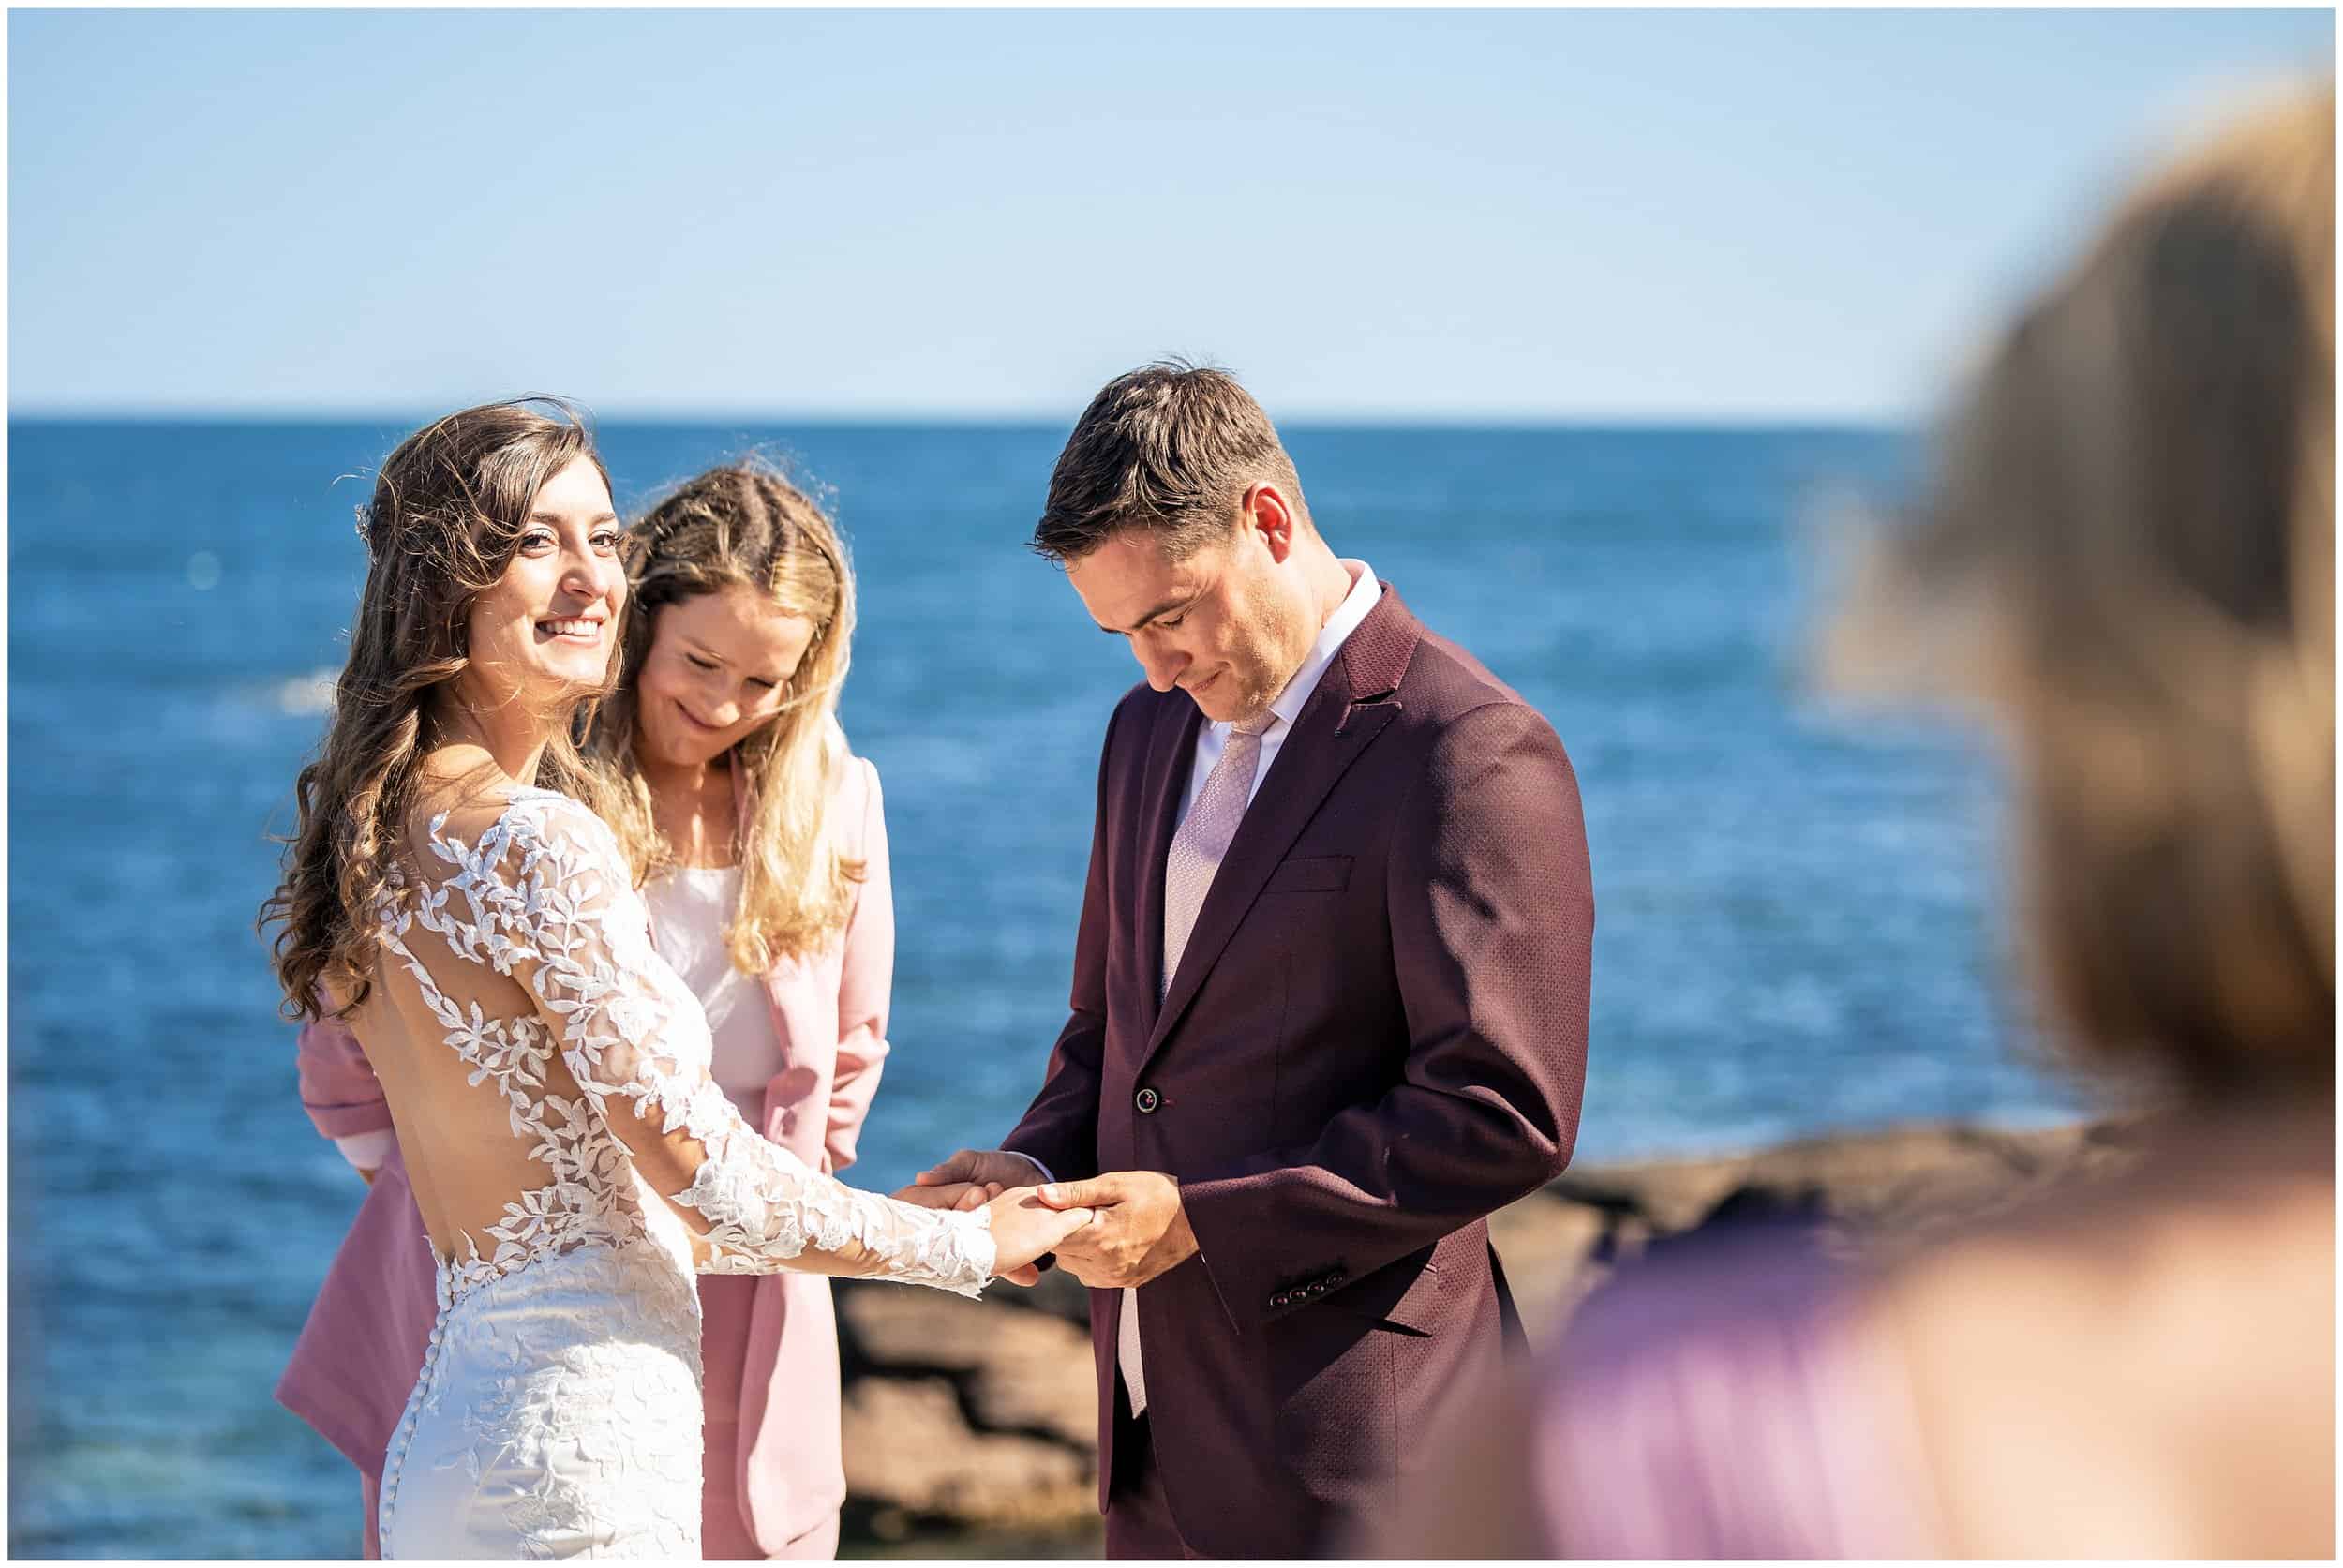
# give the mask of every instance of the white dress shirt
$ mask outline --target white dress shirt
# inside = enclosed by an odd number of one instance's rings
[[[1344,558],[1339,561],[1351,576],[1351,589],[1322,627],[1303,665],[1270,706],[1273,721],[1261,737],[1261,750],[1246,804],[1257,797],[1282,745],[1335,656],[1380,599],[1381,586],[1365,560]],[[1146,1400],[1138,1331],[1136,1289],[1124,1290],[1117,1360],[1135,1416],[1145,1410]],[[1189,779],[1174,821],[1174,832],[1196,801],[1226,745],[1232,722],[1213,720],[1199,727]],[[1017,1150],[1040,1171],[1046,1182],[1056,1179],[1040,1161]]]

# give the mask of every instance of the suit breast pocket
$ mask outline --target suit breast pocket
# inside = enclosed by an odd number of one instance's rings
[[[1341,891],[1347,889],[1353,859],[1348,856],[1291,858],[1279,864],[1263,887],[1263,894]]]

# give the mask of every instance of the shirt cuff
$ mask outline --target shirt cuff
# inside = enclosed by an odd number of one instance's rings
[[[334,1139],[336,1146],[353,1168],[366,1172],[376,1171],[384,1163],[395,1141],[395,1133],[388,1128]]]
[[[1053,1184],[1056,1180],[1055,1176],[1045,1164],[1031,1155],[1012,1149],[1004,1149],[1003,1152],[1022,1159],[1034,1166],[1041,1175],[1045,1184]]]

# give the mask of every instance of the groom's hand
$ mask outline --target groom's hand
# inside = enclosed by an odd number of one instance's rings
[[[980,1208],[1005,1190],[1032,1184],[1041,1172],[1032,1160],[1002,1151],[963,1150],[936,1166],[917,1174],[912,1185],[891,1194],[892,1198],[924,1207],[969,1211]],[[1037,1281],[1038,1272],[1029,1267],[1001,1277],[1018,1284],[1030,1285]]]
[[[1092,1223],[1058,1243],[1057,1262],[1087,1286],[1108,1290],[1142,1285],[1194,1256],[1200,1248],[1186,1217],[1176,1178],[1157,1172],[1113,1172],[1086,1181],[1052,1183],[1037,1189],[1042,1202],[1055,1208],[1089,1207],[1095,1211]]]
[[[1015,1186],[1033,1186],[1036,1179],[1048,1173],[1020,1153],[1007,1153],[1005,1148],[965,1148],[940,1165],[932,1165],[912,1178],[912,1185],[896,1194],[906,1202],[920,1202],[933,1209],[977,1208]],[[990,1191],[976,1202],[951,1202],[944,1198],[923,1198],[916,1193],[966,1193],[975,1186],[989,1186]]]
[[[971,1211],[982,1207],[1005,1189],[1000,1183],[966,1182],[922,1186],[916,1182],[889,1195],[895,1200],[932,1209]]]

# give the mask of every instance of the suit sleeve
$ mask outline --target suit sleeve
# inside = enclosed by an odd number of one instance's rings
[[[1446,726],[1397,813],[1385,889],[1393,961],[1410,1044],[1401,1080],[1377,1102],[1337,1113],[1312,1144],[1259,1154],[1223,1174],[1182,1184],[1183,1203],[1216,1291],[1238,1321],[1285,1310],[1270,1299],[1299,1280],[1322,1279],[1340,1289],[1536,1189],[1564,1170],[1574,1143],[1584,1075],[1593,920],[1589,867],[1575,778],[1559,739],[1534,710],[1511,702],[1475,709]]]
[[[860,852],[866,870],[844,938],[838,1003],[839,1038],[824,1142],[825,1169],[832,1173],[853,1164],[859,1133],[873,1099],[889,1047],[887,1036],[895,940],[889,860],[882,796],[875,768],[864,760],[864,820]]]
[[[1017,1127],[1001,1144],[1039,1163],[1054,1179],[1076,1180],[1097,1175],[1097,1129],[1107,1012],[1106,981],[1110,917],[1108,784],[1115,736],[1128,704],[1127,698],[1112,718],[1100,756],[1093,842],[1077,938],[1068,1018],[1053,1046],[1043,1085]]]

